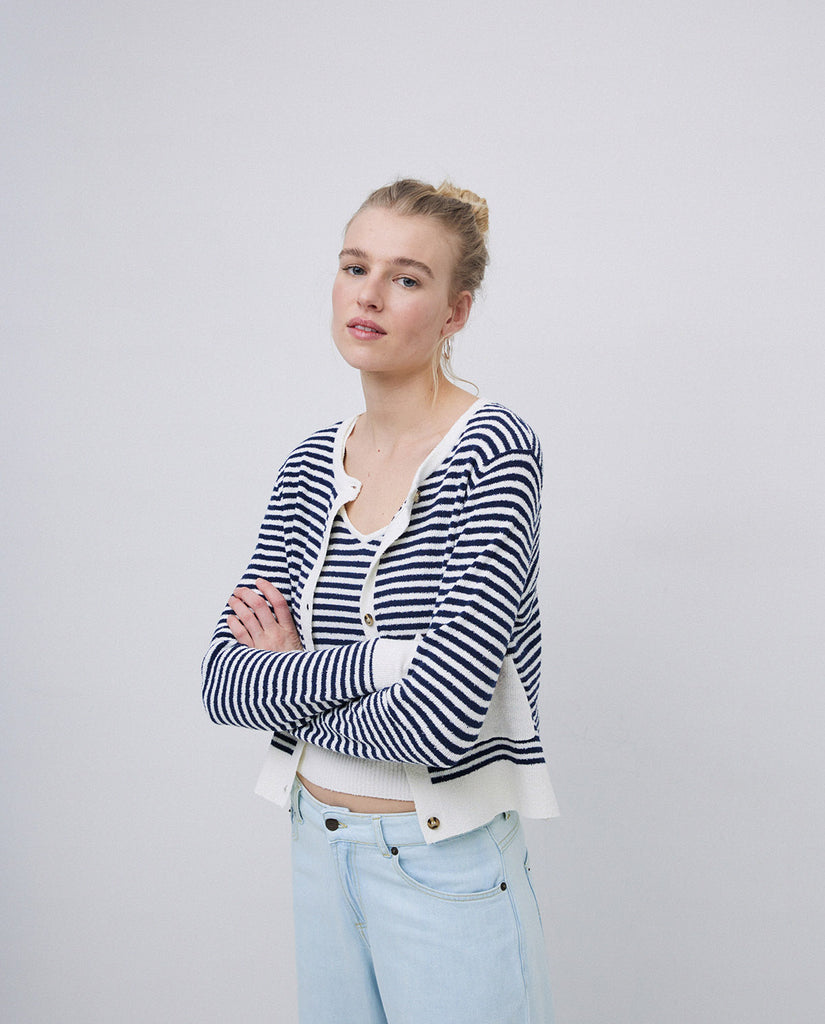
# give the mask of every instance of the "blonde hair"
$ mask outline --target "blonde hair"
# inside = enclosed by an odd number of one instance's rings
[[[350,222],[362,211],[372,208],[385,208],[402,215],[431,217],[439,221],[455,240],[456,256],[451,285],[451,295],[453,299],[466,290],[474,298],[482,282],[489,259],[487,240],[489,225],[489,213],[486,200],[471,191],[459,188],[446,180],[436,187],[415,179],[400,179],[372,192],[362,204]],[[439,368],[448,379],[459,380],[451,366],[451,336],[443,339],[436,354],[433,367],[434,382],[437,389]]]

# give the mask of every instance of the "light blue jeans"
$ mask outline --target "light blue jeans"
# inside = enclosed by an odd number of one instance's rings
[[[306,1024],[549,1024],[552,1020],[548,975],[540,916],[531,883],[522,826],[515,811],[501,814],[479,829],[430,845],[425,843],[415,814],[362,815],[318,802],[297,781],[292,796],[293,880],[300,1021]]]

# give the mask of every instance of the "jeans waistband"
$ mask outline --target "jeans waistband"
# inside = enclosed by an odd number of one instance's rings
[[[330,841],[344,841],[377,845],[382,849],[412,845],[424,845],[425,841],[415,812],[407,812],[383,814],[357,813],[344,808],[326,804],[315,798],[296,778],[292,794],[292,809],[299,820],[324,831]],[[513,811],[499,814],[488,823],[480,827],[490,830],[496,840],[502,840],[518,823],[518,815]]]

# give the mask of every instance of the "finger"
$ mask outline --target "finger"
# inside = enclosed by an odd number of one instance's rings
[[[275,620],[272,610],[264,597],[253,589],[244,587],[240,587],[235,590],[234,595],[240,599],[250,608],[257,618],[262,628],[266,629],[270,627],[274,624]]]
[[[261,578],[256,580],[256,585],[258,589],[268,601],[278,622],[283,626],[290,625],[294,626],[289,605],[281,592],[272,584],[266,579]]]
[[[237,596],[238,590],[228,600],[229,606],[246,629],[251,637],[253,645],[257,645],[257,641],[263,632],[261,624],[252,608],[245,600]]]
[[[282,632],[280,640],[281,650],[298,650],[302,648],[301,640],[295,625],[289,604],[281,592],[268,581],[262,578],[255,581],[258,589],[265,594],[271,605],[278,624],[281,628]]]
[[[227,616],[227,625],[236,640],[248,646],[254,646],[250,635],[238,618],[234,615]]]

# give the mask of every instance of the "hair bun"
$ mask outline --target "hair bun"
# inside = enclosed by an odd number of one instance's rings
[[[489,231],[489,212],[486,200],[470,190],[461,189],[445,179],[434,192],[449,198],[455,199],[472,207],[473,213],[479,231],[483,236]]]

